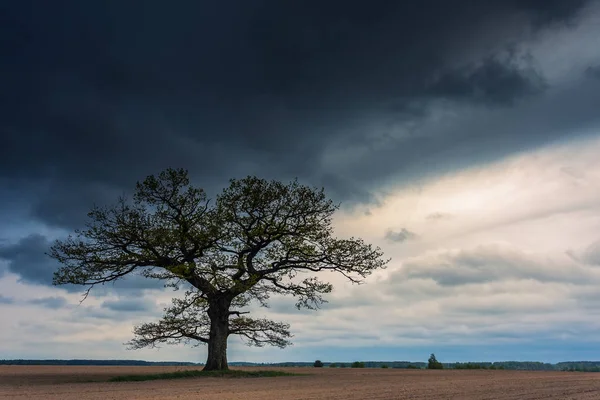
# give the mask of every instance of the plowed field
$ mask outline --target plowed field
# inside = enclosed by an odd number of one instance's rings
[[[0,399],[43,399],[80,400],[95,399],[99,400],[122,399],[192,399],[215,400],[241,399],[245,400],[344,399],[474,399],[478,400],[493,399],[600,399],[600,373],[589,373],[449,370],[443,371],[384,369],[278,368],[285,371],[307,374],[300,376],[261,378],[194,378],[139,382],[106,383],[110,377],[127,374],[146,374],[173,371],[192,368],[172,367],[94,367],[30,366],[0,366]]]

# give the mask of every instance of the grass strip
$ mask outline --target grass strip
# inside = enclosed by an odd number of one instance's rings
[[[145,381],[152,380],[178,379],[196,377],[218,377],[241,378],[276,377],[283,376],[295,376],[300,374],[291,373],[280,371],[264,370],[260,371],[246,371],[238,370],[216,371],[187,370],[173,372],[141,375],[127,375],[117,376],[110,379],[109,382]]]

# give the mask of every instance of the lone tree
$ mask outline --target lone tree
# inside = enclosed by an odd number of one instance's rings
[[[432,353],[429,358],[428,360],[428,364],[427,368],[430,369],[443,369],[443,364],[437,360],[435,354]]]
[[[332,285],[317,278],[314,273],[328,271],[337,272],[356,284],[375,270],[387,265],[380,249],[355,238],[341,239],[334,237],[331,222],[332,215],[339,207],[325,196],[324,191],[304,186],[295,181],[287,184],[250,177],[239,180],[233,179],[212,204],[202,189],[190,185],[187,171],[182,169],[167,169],[138,183],[131,202],[122,197],[111,207],[93,207],[86,228],[51,246],[49,255],[63,264],[54,274],[54,284],[78,284],[87,286],[83,301],[95,285],[112,282],[136,273],[149,278],[164,280],[166,285],[176,288],[183,284],[189,287],[184,299],[176,299],[159,322],[144,324],[134,329],[135,338],[129,343],[135,348],[154,346],[158,343],[193,342],[208,345],[208,354],[205,370],[228,370],[226,351],[228,335],[243,335],[249,345],[274,345],[285,348],[289,343],[289,324],[246,317],[243,308],[254,300],[264,307],[272,294],[288,294],[297,298],[296,308],[316,309],[325,301],[322,296],[332,291]]]

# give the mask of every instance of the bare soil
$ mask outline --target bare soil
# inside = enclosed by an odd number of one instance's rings
[[[161,373],[194,368],[190,367],[115,367],[79,366],[0,366],[0,399],[44,399],[79,400],[96,399],[100,400],[123,399],[180,399],[224,400],[235,399],[251,400],[332,399],[475,399],[479,400],[526,399],[600,399],[600,373],[537,372],[448,370],[444,371],[389,369],[277,368],[275,369],[307,375],[284,377],[260,378],[193,378],[139,382],[106,382],[109,378],[120,375]]]

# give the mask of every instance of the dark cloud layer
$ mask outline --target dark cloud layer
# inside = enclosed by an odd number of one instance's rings
[[[37,234],[33,234],[12,245],[6,245],[0,246],[0,259],[8,262],[8,271],[19,275],[24,282],[35,284],[43,284],[47,285],[51,284],[54,270],[59,266],[44,254],[49,249],[50,244],[44,236]]]
[[[31,217],[49,225],[70,229],[80,226],[92,204],[110,202],[133,187],[135,181],[170,166],[189,168],[195,181],[213,192],[230,178],[251,174],[280,179],[299,177],[302,181],[325,187],[334,198],[348,203],[373,201],[377,184],[402,172],[403,179],[481,161],[563,137],[561,130],[546,130],[544,126],[557,121],[545,119],[536,132],[536,121],[526,120],[529,137],[518,126],[507,129],[469,129],[457,128],[441,134],[418,130],[435,102],[449,102],[476,108],[507,109],[544,94],[548,83],[518,45],[519,34],[577,23],[578,14],[589,0],[402,1],[228,1],[217,3],[181,1],[169,5],[153,0],[138,4],[113,0],[99,2],[26,0],[0,3],[0,192],[4,204],[27,209]],[[27,283],[49,284],[55,267],[44,254],[50,242],[35,233],[15,244],[0,246],[0,258]],[[134,279],[125,287],[146,287]]]
[[[591,66],[586,69],[586,75],[589,77],[597,79],[600,79],[600,66]]]
[[[187,166],[207,188],[221,187],[228,178],[252,173],[286,179],[295,176],[326,187],[340,200],[370,200],[369,181],[418,162],[413,154],[441,151],[452,138],[432,142],[419,136],[395,145],[396,162],[388,162],[383,170],[369,167],[379,156],[375,150],[357,161],[352,171],[325,170],[322,161],[329,150],[349,143],[371,145],[366,132],[370,116],[391,123],[413,119],[426,113],[428,101],[441,98],[503,107],[543,90],[543,81],[533,68],[517,64],[507,51],[509,32],[494,32],[492,43],[485,43],[485,21],[496,19],[511,21],[518,15],[520,24],[538,28],[573,20],[586,1],[499,0],[484,2],[458,1],[330,1],[228,1],[217,4],[183,1],[165,7],[163,2],[145,1],[143,7],[121,1],[83,2],[62,0],[54,2],[34,1],[7,2],[0,6],[0,49],[4,57],[0,67],[0,174],[31,189],[34,216],[49,223],[69,227],[81,224],[83,214],[93,201],[104,202],[130,187],[135,180],[169,166]],[[466,49],[476,42],[481,38],[481,48],[493,49],[476,60],[468,59]],[[472,141],[486,141],[478,133]]]
[[[46,254],[52,244],[45,236],[38,234],[33,234],[24,238],[13,244],[0,245],[0,260],[7,262],[7,270],[19,276],[22,282],[29,284],[51,285],[54,271],[58,269],[59,265],[56,261],[52,259]],[[105,286],[107,288],[120,288],[127,289],[134,292],[146,289],[160,289],[164,287],[164,284],[157,280],[148,279],[138,275],[134,275]],[[70,291],[81,292],[85,287],[73,285],[60,286]],[[99,295],[99,290],[95,290],[94,293]],[[54,297],[48,301],[54,301]],[[0,268],[0,274],[3,272]],[[41,299],[45,301],[49,299]]]

